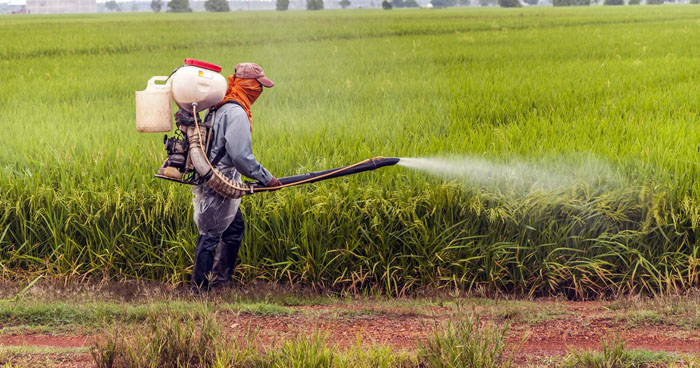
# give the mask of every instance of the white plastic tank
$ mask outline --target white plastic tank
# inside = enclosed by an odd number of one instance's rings
[[[227,80],[220,74],[221,68],[217,65],[197,60],[189,59],[185,59],[185,65],[174,72],[170,79],[172,96],[178,106],[192,112],[192,104],[197,102],[197,111],[203,111],[213,106],[222,100],[226,93],[227,87]]]
[[[171,86],[167,76],[155,76],[149,79],[146,89],[142,91],[136,91],[136,96],[135,100],[136,108],[136,129],[140,132],[169,132],[172,128]],[[164,84],[156,84],[156,81],[165,82]]]

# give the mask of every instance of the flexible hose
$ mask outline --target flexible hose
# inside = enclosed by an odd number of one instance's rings
[[[210,161],[207,154],[202,151],[206,163],[209,167],[213,175],[219,180],[212,182],[213,178],[209,178],[207,184],[218,193],[229,198],[236,196],[235,190],[236,191],[247,193],[253,193],[252,188],[241,184],[241,186],[223,175],[220,171],[213,166]],[[198,141],[195,147],[201,150],[202,135],[200,127],[198,122],[196,110],[197,104],[193,102],[193,115]]]

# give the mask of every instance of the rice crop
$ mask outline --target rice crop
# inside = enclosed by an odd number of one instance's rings
[[[186,56],[219,63],[229,75],[237,62],[256,61],[278,85],[264,93],[253,108],[253,139],[256,156],[274,175],[283,176],[335,167],[373,156],[424,157],[463,155],[497,163],[524,162],[533,167],[564,167],[572,159],[592,157],[611,171],[616,185],[588,182],[519,195],[491,186],[433,177],[401,167],[243,198],[248,229],[235,279],[242,282],[258,279],[352,292],[373,291],[399,296],[423,287],[584,298],[624,293],[679,293],[699,285],[700,258],[697,233],[700,216],[698,101],[700,7],[680,6],[565,9],[414,9],[301,12],[261,12],[48,16],[9,16],[0,18],[0,103],[3,138],[0,147],[0,271],[5,278],[35,273],[75,280],[100,277],[153,279],[176,283],[188,280],[197,231],[192,220],[190,188],[152,178],[165,155],[159,134],[138,134],[134,128],[134,91],[143,89],[151,75],[168,75]]]

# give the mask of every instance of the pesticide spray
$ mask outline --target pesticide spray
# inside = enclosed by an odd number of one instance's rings
[[[618,182],[613,170],[607,165],[591,157],[581,157],[577,158],[561,157],[555,162],[543,162],[538,164],[516,161],[495,162],[479,157],[463,156],[461,157],[400,158],[398,165],[412,169],[422,171],[441,178],[455,180],[466,185],[481,187],[497,191],[507,191],[511,194],[522,195],[537,191],[552,192],[569,188],[582,184],[591,185],[602,187],[616,186]]]

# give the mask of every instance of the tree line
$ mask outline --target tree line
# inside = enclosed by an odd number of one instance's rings
[[[209,12],[228,12],[231,10],[227,0],[206,0],[204,4],[205,10]],[[167,12],[193,12],[189,4],[189,0],[172,0],[167,3]],[[306,0],[306,4],[307,10],[320,10],[324,9],[324,4],[323,0]],[[151,9],[157,13],[161,11],[163,7],[163,0],[151,0]],[[276,10],[288,10],[290,0],[276,0]],[[351,0],[340,0],[339,5],[343,8],[348,8],[351,4]],[[115,0],[111,0],[105,3],[106,7],[111,10],[110,3],[114,3],[118,9],[118,6]],[[415,0],[407,0],[411,1],[415,2]]]
[[[540,0],[479,0],[480,6],[521,7],[524,3],[530,5],[537,5]],[[382,8],[388,10],[395,8],[416,8],[420,6],[416,0],[383,0],[381,3]],[[206,0],[204,4],[205,10],[209,12],[227,12],[231,10],[227,0]],[[167,12],[193,12],[189,5],[189,0],[172,0],[167,3]],[[468,6],[472,5],[471,0],[431,0],[430,3],[435,8],[460,6]],[[597,0],[552,0],[552,5],[556,7],[567,6],[588,6],[595,3]],[[306,6],[307,10],[320,10],[324,9],[324,0],[306,0]],[[288,10],[289,6],[290,0],[276,0],[276,9],[280,11]],[[152,0],[151,5],[152,10],[156,13],[161,11],[163,7],[163,0]],[[106,8],[112,11],[121,11],[118,4],[115,0],[110,0],[105,3]],[[614,6],[625,5],[625,0],[602,0],[604,5]],[[645,0],[646,5],[658,5],[668,2],[676,2],[676,0]],[[338,4],[344,9],[351,6],[351,0],[340,0]],[[640,5],[642,0],[628,0],[627,5]],[[690,4],[700,4],[700,0],[690,0]]]

